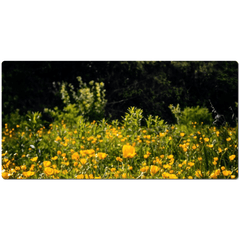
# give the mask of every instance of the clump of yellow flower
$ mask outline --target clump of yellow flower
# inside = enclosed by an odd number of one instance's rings
[[[236,156],[234,155],[230,155],[232,156],[229,156],[230,161],[233,161],[234,160]]]
[[[158,166],[152,165],[151,164],[150,172],[152,176],[156,174],[160,169]]]
[[[107,156],[107,154],[102,152],[98,152],[100,153],[97,153],[97,156],[100,157],[98,158],[102,160],[106,158]]]
[[[124,145],[122,149],[124,159],[125,158],[132,158],[136,155],[135,148],[132,146],[128,144],[126,145]]]

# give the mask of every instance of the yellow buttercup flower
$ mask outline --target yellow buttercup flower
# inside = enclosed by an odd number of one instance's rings
[[[234,160],[236,156],[234,155],[230,155],[232,156],[229,156],[230,161]]]
[[[196,177],[201,178],[202,176],[201,170],[199,170],[195,171],[195,173]]]
[[[85,165],[87,162],[88,161],[84,158],[83,158],[81,159],[80,160],[81,164]]]
[[[116,160],[120,162],[124,161],[123,160],[122,158],[118,157],[116,157]]]
[[[126,179],[127,178],[127,174],[125,173],[123,173],[122,176],[122,178]]]
[[[128,170],[132,170],[134,168],[132,166],[128,165]]]
[[[107,157],[107,154],[102,152],[101,152],[97,153],[97,154],[99,158],[99,159],[103,160],[104,159]]]
[[[152,165],[151,164],[150,172],[152,176],[157,173],[160,169],[158,166]]]
[[[21,168],[24,172],[27,168],[26,165],[22,165]]]
[[[225,170],[221,172],[224,174],[222,175],[226,176],[231,175],[232,172],[227,170]]]
[[[44,161],[43,164],[44,167],[49,167],[51,164],[51,162],[49,161]]]
[[[84,175],[82,174],[78,175],[77,174],[77,179],[84,179]]]
[[[47,166],[44,170],[44,173],[49,176],[53,174],[54,172],[54,170],[52,168],[48,167]]]
[[[30,177],[34,175],[35,173],[36,172],[28,171],[27,172],[23,172],[23,175],[26,177]]]
[[[9,173],[7,172],[3,172],[2,174],[2,178],[7,179],[9,179]]]
[[[143,167],[139,170],[142,172],[145,172],[149,169],[147,167]]]
[[[72,159],[74,160],[78,160],[80,157],[78,153],[76,151],[74,154],[73,152]]]
[[[35,157],[30,160],[34,162],[37,161],[38,157]]]
[[[135,150],[136,149],[132,146],[128,144],[126,145],[124,145],[122,149],[123,153],[123,157],[126,158],[132,158],[136,155]]]

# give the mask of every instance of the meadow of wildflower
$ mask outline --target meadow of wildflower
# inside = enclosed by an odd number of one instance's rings
[[[169,125],[157,116],[149,116],[145,120],[142,115],[142,110],[131,107],[121,121],[116,120],[108,122],[104,119],[97,121],[89,121],[82,117],[78,118],[75,124],[69,123],[63,120],[54,122],[49,125],[44,126],[40,114],[34,113],[27,123],[22,121],[18,124],[6,123],[2,133],[2,178],[7,179],[234,179],[238,178],[238,131],[237,127],[206,125],[202,122],[192,122],[187,125],[177,124]]]

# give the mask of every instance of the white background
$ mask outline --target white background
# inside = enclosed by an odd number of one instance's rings
[[[100,0],[76,1],[25,1],[7,0],[0,3],[0,61],[10,60],[129,60],[232,60],[239,61],[239,28],[240,21],[238,1],[213,1],[209,0],[195,1],[152,1],[133,1],[129,0],[113,1]],[[36,181],[4,180],[0,178],[0,204],[1,208],[0,221],[0,239],[28,240],[34,239],[164,239],[237,239],[239,235],[240,191],[239,180],[174,180],[140,181],[132,180],[68,181],[62,180],[52,181],[48,180]]]

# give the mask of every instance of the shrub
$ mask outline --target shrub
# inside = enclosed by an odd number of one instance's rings
[[[212,124],[213,120],[211,113],[210,114],[207,108],[196,106],[198,107],[186,107],[182,112],[179,106],[179,104],[178,103],[176,107],[175,107],[172,105],[169,106],[169,107],[171,111],[174,115],[176,119],[178,124],[188,125],[196,122],[196,123],[200,124],[201,123],[208,125]]]
[[[43,110],[48,113],[56,120],[60,121],[64,120],[71,124],[76,123],[80,116],[88,120],[99,120],[103,118],[105,114],[105,108],[106,102],[105,95],[104,82],[98,83],[99,82],[90,81],[88,85],[82,81],[81,77],[77,77],[79,84],[79,88],[76,92],[74,89],[74,86],[71,84],[62,83],[61,90],[61,97],[64,104],[63,112],[56,107],[55,106],[54,110],[48,109]]]

